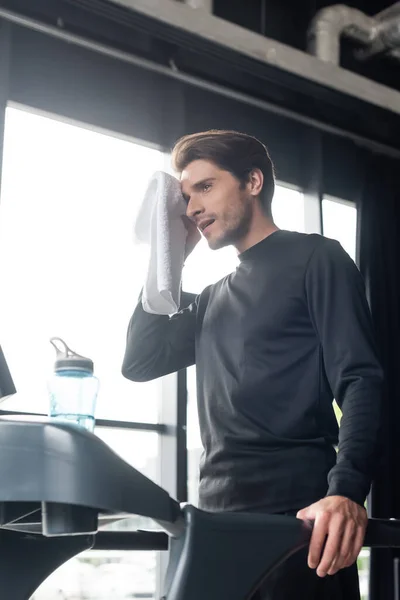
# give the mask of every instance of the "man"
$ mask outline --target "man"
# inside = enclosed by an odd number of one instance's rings
[[[315,522],[309,552],[296,554],[273,575],[257,597],[270,600],[319,599],[351,600],[359,598],[356,560],[362,546],[367,520],[364,503],[370,487],[375,460],[380,414],[382,374],[375,352],[371,322],[360,272],[338,243],[323,237],[279,230],[272,219],[271,206],[274,190],[274,170],[266,148],[253,137],[230,131],[212,131],[183,137],[173,150],[173,164],[180,177],[183,195],[187,202],[188,253],[194,248],[202,232],[212,250],[234,244],[240,256],[237,271],[205,289],[191,305],[171,317],[145,314],[139,302],[129,326],[122,374],[133,381],[145,381],[196,364],[199,419],[204,451],[200,471],[200,508],[211,511],[255,511],[290,514]],[[331,401],[335,398],[343,413],[339,434]]]

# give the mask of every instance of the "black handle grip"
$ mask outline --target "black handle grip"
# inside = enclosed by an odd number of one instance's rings
[[[363,546],[373,548],[400,548],[400,520],[394,519],[369,519]],[[312,520],[307,522],[307,523],[312,531],[314,523]]]
[[[369,519],[365,538],[364,542],[364,546],[368,547],[395,548],[400,547],[400,520],[392,519]]]

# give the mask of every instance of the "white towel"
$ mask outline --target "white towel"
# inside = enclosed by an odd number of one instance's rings
[[[151,178],[134,224],[134,236],[137,242],[145,243],[150,245],[150,257],[147,274],[142,296],[142,304],[145,311],[154,314],[169,315],[179,311],[181,282],[187,231],[181,218],[186,212],[186,204],[183,197],[179,181],[175,177],[159,170]]]

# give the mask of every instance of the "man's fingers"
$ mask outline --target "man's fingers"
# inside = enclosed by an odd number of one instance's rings
[[[329,515],[325,513],[320,514],[322,515],[317,515],[315,520],[310,542],[308,558],[308,563],[309,567],[313,569],[317,568],[321,558],[323,549],[328,532],[329,522]]]
[[[311,507],[307,507],[297,512],[296,517],[298,519],[306,520],[309,518],[308,515],[309,512]]]
[[[317,576],[323,577],[327,574],[334,562],[334,561],[338,560],[345,526],[345,521],[341,515],[332,515],[329,522],[328,535],[322,557],[317,568]]]
[[[353,521],[348,522],[343,536],[341,548],[341,555],[344,557],[350,558],[354,551],[354,546],[356,538],[357,531],[358,529],[356,525]]]
[[[348,522],[343,534],[340,548],[337,557],[333,562],[328,572],[329,575],[333,575],[341,569],[346,566],[347,563],[352,560],[353,555],[357,529],[353,521]]]
[[[362,527],[358,527],[356,531],[351,552],[348,558],[344,563],[343,567],[348,567],[352,565],[357,559],[361,551],[364,541],[365,533],[365,529]]]
[[[366,527],[359,527],[356,534],[356,537],[354,545],[356,557],[354,558],[357,558],[362,548],[364,543],[365,533]]]

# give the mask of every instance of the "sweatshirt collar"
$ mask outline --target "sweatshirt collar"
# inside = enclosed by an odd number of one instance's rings
[[[282,230],[276,230],[265,238],[259,242],[249,248],[240,254],[238,256],[240,262],[257,259],[264,256],[264,254],[274,239],[279,236],[282,232]]]

